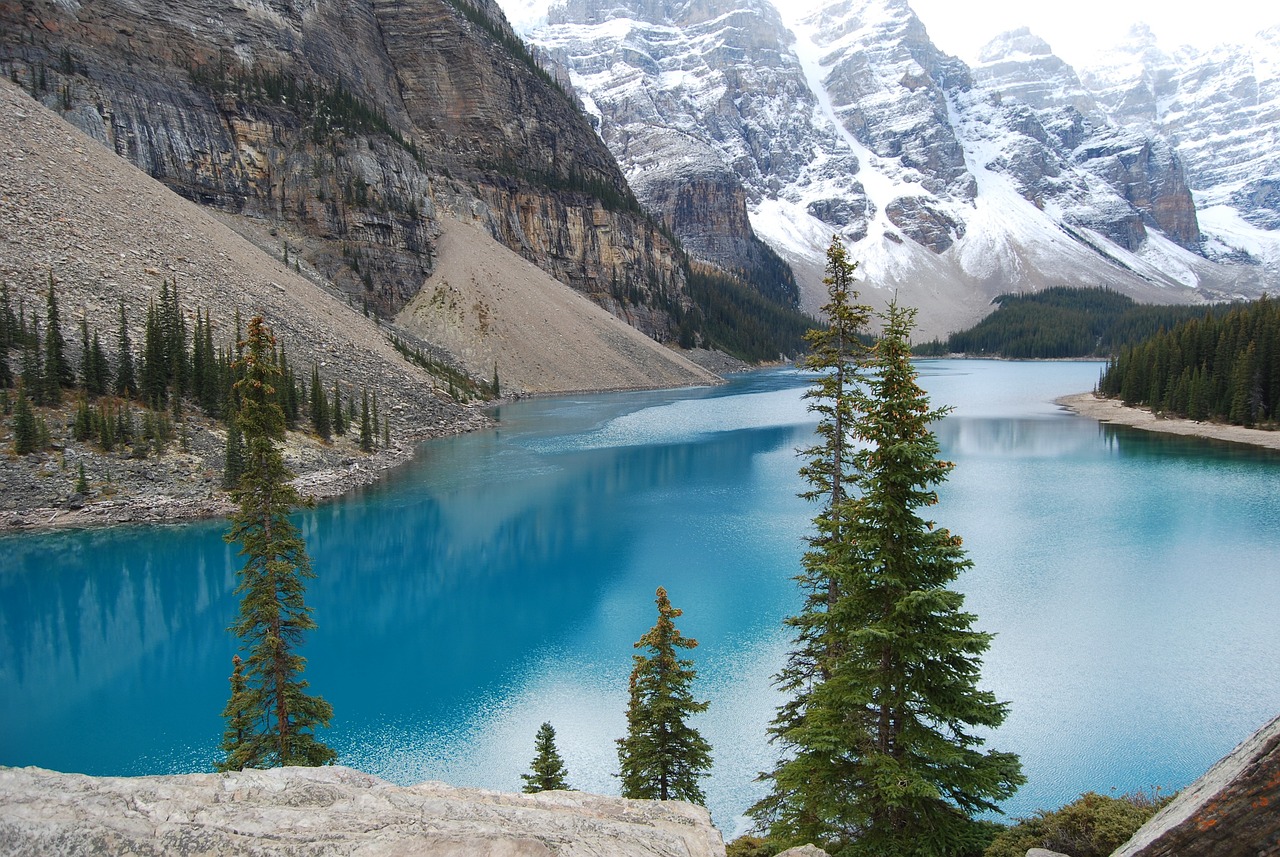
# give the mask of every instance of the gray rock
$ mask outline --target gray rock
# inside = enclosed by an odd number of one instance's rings
[[[1280,854],[1280,716],[1253,734],[1186,789],[1135,833],[1112,857],[1256,857]]]
[[[779,853],[776,857],[828,857],[826,851],[812,844],[805,845],[791,848]]]
[[[98,778],[34,769],[0,768],[0,846],[7,853],[47,854],[64,853],[345,855],[509,855],[513,857],[588,855],[722,857],[725,848],[705,809],[681,802],[634,801],[575,792],[546,792],[534,795],[511,794],[428,783],[402,788],[343,766],[128,778]]]
[[[1066,855],[1060,852],[1052,851],[1047,849],[1037,848],[1033,848],[1028,850],[1026,857],[1070,857],[1070,855]]]

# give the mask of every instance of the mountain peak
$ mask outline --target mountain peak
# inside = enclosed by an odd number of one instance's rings
[[[1027,27],[1023,26],[1000,34],[987,43],[979,52],[979,62],[985,63],[1026,58],[1052,56],[1053,52],[1048,42],[1036,35]]]

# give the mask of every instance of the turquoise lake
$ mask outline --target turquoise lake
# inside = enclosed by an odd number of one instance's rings
[[[684,633],[698,639],[696,692],[712,704],[697,724],[714,747],[715,769],[704,786],[714,818],[728,838],[746,830],[740,813],[761,794],[753,776],[773,763],[764,732],[778,701],[770,683],[790,643],[781,623],[801,602],[793,580],[815,508],[798,498],[797,449],[810,443],[814,422],[801,399],[806,377],[793,370],[750,373],[718,388],[535,400],[502,406],[496,430],[424,444],[417,459],[377,486],[298,516],[318,575],[307,595],[319,627],[305,645],[310,686],[334,705],[334,726],[323,736],[344,763],[402,784],[428,779],[517,791],[540,723],[551,721],[575,788],[617,794],[615,738],[622,736],[632,644],[655,620],[654,589],[667,587]],[[990,745],[1020,753],[1029,782],[1005,807],[1012,816],[1059,805],[1085,792],[1183,787],[1280,709],[1280,456],[1246,448],[1101,426],[1052,405],[1054,397],[1092,388],[1100,363],[919,362],[932,403],[956,409],[936,427],[945,456],[957,464],[931,517],[963,537],[974,567],[957,582],[982,628],[998,634],[983,666],[984,684],[1012,706]],[[222,542],[225,522],[0,538],[0,762],[101,775],[209,771],[217,754],[232,658],[236,549]]]

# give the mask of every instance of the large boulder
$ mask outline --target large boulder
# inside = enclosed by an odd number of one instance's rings
[[[649,857],[722,857],[725,848],[705,809],[681,802],[634,801],[575,792],[549,792],[527,795],[457,788],[434,782],[402,788],[343,766],[146,777],[93,777],[29,768],[0,768],[0,852],[9,854],[274,855],[502,855],[506,857],[549,857],[553,855],[645,855]]]

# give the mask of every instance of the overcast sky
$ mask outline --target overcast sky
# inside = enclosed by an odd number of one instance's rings
[[[1204,49],[1225,42],[1242,42],[1257,32],[1280,21],[1280,7],[1264,0],[1202,0],[1193,4],[1184,0],[1070,0],[1061,3],[1021,0],[907,0],[927,27],[932,40],[942,49],[972,63],[981,47],[998,33],[1025,25],[1048,42],[1056,54],[1075,66],[1095,51],[1116,44],[1136,21],[1147,22],[1166,51],[1187,43]]]

